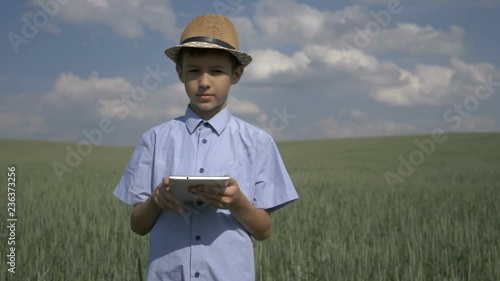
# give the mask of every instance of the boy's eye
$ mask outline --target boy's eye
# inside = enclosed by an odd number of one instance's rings
[[[199,71],[196,69],[191,69],[187,71],[190,73],[195,73]]]

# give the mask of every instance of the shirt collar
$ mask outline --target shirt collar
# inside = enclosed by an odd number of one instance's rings
[[[207,121],[219,136],[223,132],[230,120],[232,116],[230,111],[229,106],[226,105],[226,107],[209,120]],[[185,122],[188,130],[191,135],[198,126],[205,121],[197,115],[188,105],[186,110],[185,117]]]

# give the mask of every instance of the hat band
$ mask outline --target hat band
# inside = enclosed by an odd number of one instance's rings
[[[199,37],[191,37],[186,39],[181,42],[181,45],[186,43],[193,42],[202,42],[215,44],[225,48],[232,49],[234,50],[235,48],[231,45],[221,40],[214,38],[201,36]]]

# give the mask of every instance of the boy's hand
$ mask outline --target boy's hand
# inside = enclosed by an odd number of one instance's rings
[[[241,191],[237,182],[235,179],[231,178],[228,183],[226,187],[198,185],[199,186],[191,186],[189,190],[203,201],[207,203],[216,208],[224,209],[228,209],[239,204],[241,199],[244,195]]]
[[[159,185],[155,189],[153,193],[153,200],[158,207],[165,210],[169,210],[174,211],[179,213],[183,213],[183,209],[182,209],[180,201],[176,199],[174,195],[169,191],[169,177],[164,177]]]

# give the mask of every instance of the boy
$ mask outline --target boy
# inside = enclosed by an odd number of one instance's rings
[[[157,126],[147,131],[137,145],[120,181],[114,192],[115,196],[133,207],[131,217],[131,229],[140,236],[150,233],[150,249],[147,280],[255,280],[252,237],[258,240],[264,240],[272,234],[272,223],[270,213],[297,199],[297,194],[272,137],[258,128],[232,116],[226,103],[231,85],[238,83],[246,67],[253,58],[240,51],[237,32],[232,23],[222,15],[202,15],[192,20],[186,27],[181,37],[181,44],[165,50],[165,54],[176,63],[176,70],[190,100],[185,115]],[[203,206],[184,206],[169,192],[169,175],[213,176],[230,175],[231,179],[227,187],[216,187],[202,186],[190,187],[190,191],[205,202]]]

